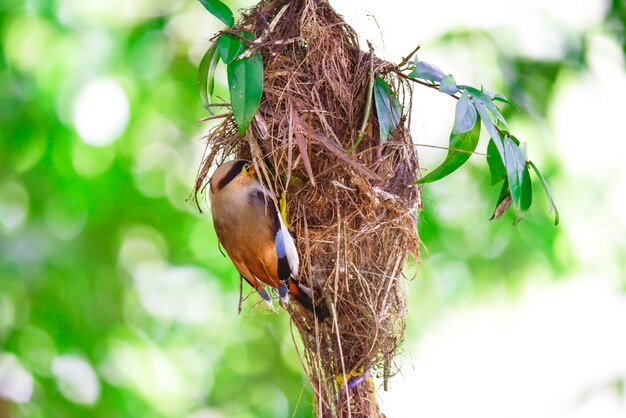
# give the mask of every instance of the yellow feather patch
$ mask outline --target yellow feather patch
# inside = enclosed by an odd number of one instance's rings
[[[279,204],[280,204],[280,213],[284,223],[287,228],[289,227],[289,223],[287,217],[286,197],[286,193],[284,191],[281,196]]]

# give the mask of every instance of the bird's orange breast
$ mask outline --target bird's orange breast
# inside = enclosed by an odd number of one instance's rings
[[[231,192],[231,196],[225,194],[218,199],[212,199],[212,206],[214,225],[219,240],[240,273],[251,282],[256,278],[273,287],[277,287],[280,282],[278,278],[278,261],[275,242],[275,228],[271,214],[266,213],[265,208],[260,208],[246,196],[240,197]]]

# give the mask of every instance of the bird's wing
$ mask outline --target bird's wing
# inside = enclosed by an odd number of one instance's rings
[[[268,190],[261,186],[251,193],[251,198],[259,213],[259,217],[267,219],[272,233],[272,240],[274,244],[274,248],[269,250],[275,254],[268,254],[272,259],[272,266],[274,263],[273,257],[276,257],[276,277],[282,282],[286,282],[292,275],[296,275],[298,271],[299,261],[294,242],[276,208],[275,203]]]

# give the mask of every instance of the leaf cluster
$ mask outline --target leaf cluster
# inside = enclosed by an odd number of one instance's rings
[[[234,20],[232,11],[225,4],[218,0],[200,0],[203,6],[211,13],[226,24],[230,28],[221,32],[218,38],[213,42],[204,55],[199,65],[197,80],[200,95],[203,105],[211,115],[214,115],[213,107],[217,106],[212,101],[215,72],[220,59],[227,67],[228,84],[231,100],[232,112],[241,135],[245,134],[259,107],[263,91],[263,62],[259,51],[249,50],[251,44],[255,39],[253,32],[233,30]]]
[[[502,94],[493,94],[483,89],[457,83],[451,74],[446,75],[436,66],[416,59],[416,63],[409,61],[411,65],[407,78],[417,81],[422,80],[431,83],[426,85],[458,99],[456,107],[453,127],[450,135],[448,152],[444,161],[427,175],[416,182],[420,184],[430,183],[442,179],[456,170],[466,163],[478,145],[482,124],[490,136],[487,152],[487,162],[490,170],[492,187],[503,182],[498,200],[491,219],[498,219],[512,205],[515,215],[515,223],[519,222],[531,206],[533,193],[530,171],[531,168],[538,177],[548,197],[550,204],[550,212],[555,211],[555,225],[559,224],[559,215],[548,184],[535,164],[527,158],[519,140],[509,132],[509,126],[497,104],[516,105]]]

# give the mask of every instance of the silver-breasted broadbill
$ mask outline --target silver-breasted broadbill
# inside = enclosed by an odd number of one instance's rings
[[[277,208],[276,202],[268,189],[257,181],[253,165],[247,160],[233,160],[224,163],[217,168],[210,180],[210,203],[214,226],[218,239],[244,280],[256,289],[265,302],[273,309],[272,299],[266,290],[265,285],[275,288],[283,302],[288,303],[290,296],[310,311],[315,312],[319,319],[324,319],[326,311],[313,305],[309,288],[298,282],[299,258],[295,243]]]

